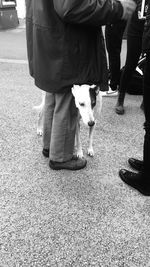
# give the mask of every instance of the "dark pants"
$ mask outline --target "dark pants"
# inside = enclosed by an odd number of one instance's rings
[[[114,24],[108,25],[106,25],[105,30],[105,34],[106,46],[108,54],[109,67],[110,77],[110,86],[112,90],[116,90],[120,82],[120,76],[121,58],[120,58],[122,43],[123,36],[126,26],[126,21],[122,20],[121,20]]]
[[[125,67],[123,72],[121,76],[119,91],[124,93],[126,92],[131,80],[133,74],[138,62],[139,58],[141,54],[142,48],[142,35],[140,36],[128,36],[127,41],[127,53]]]
[[[146,178],[150,178],[150,51],[146,56],[146,61],[144,77],[144,84],[143,88],[144,92],[144,104],[145,122],[144,126],[145,130],[144,145],[143,160],[144,158],[144,175]]]
[[[131,18],[130,22],[128,26],[127,35],[127,52],[125,66],[124,70],[121,76],[120,85],[119,90],[121,94],[125,96],[125,92],[126,92],[131,80],[133,74],[138,62],[139,58],[141,54],[142,48],[142,38],[144,26],[144,21],[138,19],[138,15],[137,11],[135,11]],[[123,99],[124,101],[124,96]]]

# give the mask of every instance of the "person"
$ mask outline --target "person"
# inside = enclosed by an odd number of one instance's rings
[[[74,144],[77,116],[77,110],[75,106],[74,99],[71,90],[72,84],[95,84],[106,90],[107,84],[107,66],[104,42],[101,27],[101,25],[115,21],[118,19],[128,19],[131,15],[136,5],[132,0],[111,1],[97,0],[32,0],[26,0],[26,27],[27,49],[30,74],[34,79],[35,85],[46,92],[45,102],[43,144],[43,155],[49,158],[49,165],[51,169],[58,170],[62,169],[77,170],[84,168],[87,163],[85,158],[80,159],[74,156]]]
[[[138,14],[139,8],[141,1],[141,0],[140,1],[137,5],[137,7],[132,16],[129,23],[127,31],[127,50],[126,61],[124,69],[121,76],[119,88],[119,92],[117,102],[115,108],[115,112],[119,115],[123,115],[125,111],[124,106],[125,95],[127,90],[130,85],[131,80],[135,69],[138,63],[138,61],[142,51],[142,38],[144,26],[144,19],[139,19]]]
[[[146,16],[146,20],[144,29],[143,38],[143,50],[146,54],[146,59],[144,75],[143,90],[144,109],[145,117],[145,121],[144,126],[145,132],[143,150],[143,160],[141,160],[134,158],[129,158],[129,163],[138,173],[131,172],[125,169],[121,169],[119,172],[120,177],[125,183],[129,185],[133,188],[137,190],[142,194],[148,196],[150,196],[150,95],[149,91],[150,87],[150,0],[148,0],[148,8]]]
[[[102,96],[117,96],[118,94],[118,88],[120,83],[120,79],[121,71],[120,72],[121,66],[121,52],[123,36],[124,33],[126,28],[127,22],[126,20],[120,20],[115,23],[111,24],[107,24],[105,27],[105,33],[106,49],[108,53],[108,59],[109,79],[109,90]]]

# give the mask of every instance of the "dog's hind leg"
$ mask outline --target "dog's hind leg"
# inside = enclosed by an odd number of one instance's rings
[[[36,110],[38,113],[39,118],[38,116],[37,128],[37,135],[42,136],[43,132],[43,119],[44,115],[45,99],[45,93],[46,92],[42,91],[42,100],[40,105],[36,106],[33,107],[33,110]]]
[[[93,157],[94,155],[93,143],[93,139],[94,127],[96,126],[91,126],[93,127],[89,127],[89,142],[88,151],[87,152],[90,157]]]
[[[37,135],[42,136],[43,134],[43,124],[44,112],[44,108],[40,111],[37,125]]]

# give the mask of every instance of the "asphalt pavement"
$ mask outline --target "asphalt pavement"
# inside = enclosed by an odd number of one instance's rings
[[[17,28],[9,30],[4,30],[0,31],[0,59],[5,59],[6,62],[7,58],[9,60],[26,60],[27,62],[27,55],[26,42],[25,23],[26,22],[22,21],[21,22]]]
[[[143,139],[144,133],[143,126],[144,116],[140,106],[143,97],[127,95],[125,101],[125,115],[121,116],[115,114],[114,109],[117,97],[103,97],[103,106],[101,115],[98,119],[94,137],[95,157],[89,158],[86,154],[88,131],[83,124],[81,130],[84,153],[88,161],[87,168],[77,172],[65,171],[54,171],[49,169],[48,160],[42,156],[42,139],[36,135],[37,115],[32,109],[34,105],[39,104],[41,99],[41,91],[35,87],[32,79],[29,75],[28,69],[24,26],[13,30],[0,32],[0,72],[1,76],[0,89],[0,267],[110,267],[150,267],[150,198],[143,196],[123,183],[118,176],[118,169],[123,168],[129,168],[127,158],[133,156],[142,158]],[[123,50],[124,56],[126,51],[124,45]]]

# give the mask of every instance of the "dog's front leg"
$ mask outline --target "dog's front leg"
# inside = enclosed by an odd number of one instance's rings
[[[75,138],[76,144],[75,142],[76,146],[76,153],[77,157],[82,158],[83,158],[83,153],[81,141],[80,136],[80,122],[78,119],[76,127],[76,134]]]
[[[39,114],[38,122],[37,127],[37,135],[42,136],[43,134],[43,121],[44,113],[44,109],[42,109]]]
[[[93,137],[94,127],[96,126],[91,126],[93,127],[89,127],[89,144],[88,151],[88,155],[92,157],[94,156],[93,141]]]

